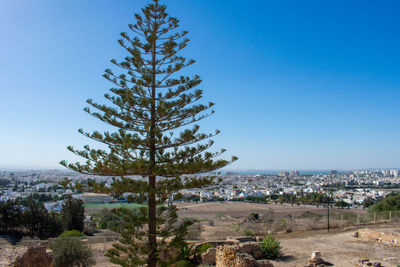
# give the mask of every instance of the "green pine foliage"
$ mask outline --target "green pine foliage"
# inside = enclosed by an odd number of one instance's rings
[[[280,242],[272,237],[272,235],[268,235],[267,237],[263,239],[262,244],[261,242],[260,247],[264,254],[267,260],[268,259],[275,259],[279,257],[281,252],[281,249]]]
[[[112,64],[119,70],[118,74],[108,68],[103,76],[114,85],[105,96],[111,105],[98,103],[90,99],[86,102],[91,106],[85,109],[86,113],[116,128],[114,132],[87,132],[81,129],[80,133],[89,138],[105,145],[109,149],[98,149],[87,146],[80,150],[69,146],[69,150],[84,159],[84,163],[68,163],[62,160],[61,164],[72,170],[85,174],[115,177],[111,189],[100,183],[92,182],[88,185],[91,190],[119,196],[126,192],[132,192],[135,200],[147,203],[147,209],[141,209],[137,214],[128,214],[126,228],[121,230],[123,237],[122,242],[115,246],[111,260],[124,266],[138,266],[145,262],[150,266],[156,266],[163,249],[168,249],[171,243],[166,243],[166,237],[174,236],[172,244],[178,245],[182,243],[184,229],[176,226],[177,219],[176,210],[170,203],[165,207],[163,206],[172,195],[181,189],[205,186],[214,182],[212,177],[194,177],[193,174],[210,172],[226,166],[237,159],[225,160],[218,157],[226,150],[208,151],[214,142],[209,139],[220,132],[206,134],[200,132],[199,122],[214,113],[212,109],[213,103],[202,104],[198,102],[202,97],[203,91],[197,87],[203,82],[198,75],[188,76],[180,74],[182,70],[194,64],[195,60],[187,60],[180,54],[189,42],[186,31],[179,31],[179,20],[166,14],[166,5],[161,5],[158,0],[154,0],[143,8],[141,14],[135,14],[136,23],[129,25],[130,33],[123,32],[118,42],[127,51],[127,56],[121,61],[111,60]],[[145,179],[132,179],[132,176],[148,177]]]
[[[0,233],[9,233],[15,231],[21,225],[22,221],[22,210],[20,205],[18,201],[16,200],[6,200],[8,201],[0,202]]]
[[[61,216],[59,214],[52,212],[47,212],[42,203],[38,202],[31,195],[24,200],[24,206],[19,199],[0,202],[0,233],[5,233],[18,236],[21,235],[28,235],[32,237],[37,237],[41,239],[46,239],[50,237],[56,237],[64,230]]]
[[[80,232],[83,232],[84,228],[84,221],[85,217],[84,212],[84,208],[83,201],[79,199],[75,199],[68,195],[66,199],[63,203],[63,207],[61,213],[65,227],[66,230],[76,230]]]
[[[27,205],[24,210],[22,216],[22,221],[21,225],[26,229],[28,235],[32,237],[38,237],[41,239],[46,239],[50,237],[55,237],[59,235],[63,230],[63,224],[61,218],[58,214],[50,212],[49,214],[43,205],[44,204],[36,202],[31,196],[27,198]]]

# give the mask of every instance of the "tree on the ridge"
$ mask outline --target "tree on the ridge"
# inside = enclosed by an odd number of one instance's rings
[[[21,225],[21,215],[22,213],[19,201],[17,200],[6,200],[8,201],[0,202],[0,233],[5,233],[10,232],[14,230]]]
[[[83,201],[80,199],[74,199],[69,194],[63,204],[61,212],[62,217],[65,227],[66,230],[77,230],[81,232],[83,231],[84,227],[84,218],[85,220]]]
[[[32,237],[36,236],[41,239],[45,239],[49,237],[47,232],[48,230],[48,223],[52,223],[51,219],[48,214],[48,213],[43,204],[38,202],[33,199],[32,195],[26,198],[26,207],[23,212],[22,217],[22,225],[28,230],[28,235]]]
[[[77,150],[69,145],[68,150],[86,159],[85,163],[68,163],[62,160],[61,164],[73,170],[85,174],[115,177],[111,189],[99,183],[90,183],[93,191],[104,192],[118,196],[125,192],[133,193],[135,199],[147,202],[147,209],[142,209],[136,214],[131,214],[125,233],[127,237],[116,246],[111,260],[125,266],[143,265],[146,261],[150,267],[156,266],[162,247],[180,246],[184,229],[176,226],[176,208],[172,205],[163,205],[172,194],[184,188],[200,187],[212,183],[212,177],[195,177],[191,174],[210,172],[223,167],[235,160],[235,156],[230,161],[217,158],[225,151],[207,152],[213,143],[210,138],[219,133],[206,134],[200,133],[198,124],[190,128],[185,127],[211,115],[213,103],[203,104],[196,103],[202,96],[202,90],[196,88],[202,81],[198,75],[191,77],[177,75],[179,71],[193,64],[195,60],[187,60],[178,53],[188,45],[187,31],[178,32],[179,20],[166,14],[166,6],[159,4],[159,0],[154,0],[142,9],[142,14],[135,14],[136,23],[128,26],[136,37],[131,37],[125,32],[121,33],[122,39],[118,42],[129,54],[123,61],[110,60],[123,72],[117,75],[108,68],[103,76],[114,85],[110,94],[105,94],[105,98],[111,102],[113,106],[97,103],[89,99],[88,103],[94,110],[85,107],[86,112],[117,129],[114,133],[107,132],[101,133],[97,131],[90,133],[79,130],[81,134],[108,146],[108,150],[96,149],[85,146],[83,150]],[[172,235],[175,239],[167,244],[164,239]],[[144,179],[134,179],[130,176],[140,176]],[[138,255],[126,254],[135,250]],[[162,239],[157,243],[157,236]],[[140,255],[148,255],[145,259]]]

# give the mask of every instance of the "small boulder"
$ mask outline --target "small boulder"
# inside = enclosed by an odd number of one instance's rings
[[[240,242],[238,251],[244,253],[250,254],[251,255],[256,259],[262,259],[264,255],[264,254],[260,247],[259,243],[255,242],[244,242],[246,243],[241,243]]]
[[[320,261],[321,259],[321,253],[318,251],[313,251],[311,255],[311,256],[310,260],[315,261]]]
[[[314,266],[318,266],[318,265],[323,263],[324,262],[321,257],[321,253],[318,251],[313,251],[309,260],[308,261],[307,266],[313,267]]]

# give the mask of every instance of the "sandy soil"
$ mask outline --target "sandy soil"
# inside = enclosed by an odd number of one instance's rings
[[[400,261],[384,261],[385,258],[400,258],[400,247],[390,247],[374,242],[365,242],[352,237],[352,234],[356,231],[357,227],[332,229],[330,233],[325,230],[320,230],[297,232],[286,234],[274,234],[280,241],[283,248],[284,257],[279,261],[273,261],[274,265],[278,267],[285,266],[304,266],[310,256],[313,250],[320,251],[324,260],[332,265],[341,267],[354,266],[361,259],[369,259],[372,261],[379,261],[385,266],[397,266]],[[318,208],[310,206],[299,206],[266,204],[244,203],[224,203],[214,202],[201,204],[183,203],[179,205],[180,210],[178,214],[182,217],[193,217],[199,219],[201,232],[199,238],[203,240],[212,240],[223,239],[229,236],[241,235],[243,229],[247,227],[251,229],[252,224],[242,224],[243,219],[253,212],[263,214],[273,209],[275,221],[280,219],[289,215],[296,217],[307,211],[320,214],[326,214],[326,208]],[[388,226],[380,225],[368,225],[368,228],[372,228],[394,232],[400,231],[400,225],[394,225],[392,224]],[[332,213],[350,212],[364,214],[366,210],[331,209]]]
[[[371,261],[377,261],[381,262],[383,266],[398,266],[400,263],[400,247],[392,247],[375,242],[369,241],[363,241],[351,236],[356,230],[351,231],[331,233],[324,233],[320,231],[315,231],[303,233],[295,233],[278,238],[282,245],[284,257],[282,261],[272,261],[275,267],[288,266],[304,266],[310,256],[312,251],[320,251],[323,260],[336,266],[346,267],[355,266],[360,259],[368,259]],[[396,229],[400,229],[400,224],[398,227],[390,229],[382,226],[374,228],[383,231],[391,231]],[[389,258],[393,258],[390,260],[384,260]],[[397,261],[392,259],[397,257]]]

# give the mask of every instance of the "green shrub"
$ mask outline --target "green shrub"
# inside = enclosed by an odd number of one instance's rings
[[[95,263],[92,252],[88,246],[79,238],[73,237],[61,237],[54,241],[50,246],[53,251],[54,267],[72,267],[76,266],[83,267],[87,267],[91,266]]]
[[[208,249],[213,247],[213,245],[209,243],[206,243],[202,245],[198,248],[198,251],[200,254],[205,253]]]
[[[71,230],[69,231],[65,231],[58,237],[62,238],[65,237],[63,238],[70,237],[83,237],[84,235],[83,233],[76,230]]]
[[[255,235],[253,231],[249,229],[245,229],[244,231],[243,229],[243,235],[246,236],[254,236]]]
[[[272,237],[272,235],[268,235],[268,237],[263,239],[262,244],[261,242],[260,247],[264,254],[267,259],[275,259],[279,257],[281,249],[280,242]]]

